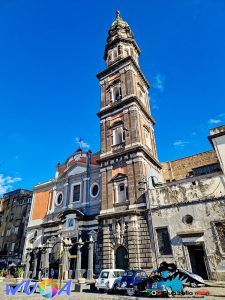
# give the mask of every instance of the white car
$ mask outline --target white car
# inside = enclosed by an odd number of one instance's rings
[[[103,270],[102,270],[98,278],[95,283],[96,288],[100,291],[102,292],[106,290],[116,290],[120,283],[123,275],[125,271],[121,269],[105,269]]]

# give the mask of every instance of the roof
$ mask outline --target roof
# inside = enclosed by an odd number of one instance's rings
[[[120,42],[121,41],[133,44],[139,54],[140,54],[140,50],[134,38],[134,36],[132,32],[128,23],[122,19],[118,10],[116,13],[116,18],[114,22],[112,24],[108,32],[107,42],[106,45],[104,54],[104,58],[106,61],[108,50],[114,45]]]
[[[208,151],[178,159],[173,161],[169,161],[161,163],[162,167],[162,173],[164,181],[170,181],[183,179],[187,177],[190,177],[194,169],[214,164],[219,163],[219,161],[216,152],[213,150],[209,150],[211,151]]]
[[[76,152],[69,156],[67,160],[62,164],[58,163],[57,167],[58,175],[59,176],[66,172],[69,168],[76,164],[86,164],[88,159],[88,156],[91,155],[90,165],[93,166],[97,166],[98,164],[97,160],[98,161],[100,157],[100,154],[98,153],[91,154],[90,152],[76,151]]]
[[[105,271],[103,272],[117,271],[124,271],[122,272],[126,271],[122,269],[115,269],[111,268],[113,269],[104,269],[100,271],[102,272]]]
[[[32,194],[32,191],[30,190],[23,189],[19,188],[21,189],[17,189],[4,194],[3,193],[3,198],[7,198],[14,195],[30,194]]]

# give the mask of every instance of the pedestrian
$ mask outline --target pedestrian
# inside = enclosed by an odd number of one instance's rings
[[[54,269],[51,269],[51,270],[50,274],[52,279],[54,278]]]

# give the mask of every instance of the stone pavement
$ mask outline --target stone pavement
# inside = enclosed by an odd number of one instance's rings
[[[134,296],[132,297],[120,295],[107,294],[93,293],[86,292],[80,293],[71,292],[70,297],[63,294],[60,296],[55,296],[53,300],[137,300],[156,299],[161,300],[166,298],[152,297],[136,297]],[[225,288],[221,287],[206,287],[200,289],[205,289],[209,290],[210,294],[209,296],[196,296],[198,295],[190,296],[177,296],[172,299],[203,299],[207,300],[220,299],[225,299]],[[13,296],[7,296],[5,290],[5,283],[0,283],[0,300],[42,300],[47,299],[42,296],[38,293],[28,296],[25,294],[20,292]],[[193,293],[201,288],[185,288],[189,291]]]

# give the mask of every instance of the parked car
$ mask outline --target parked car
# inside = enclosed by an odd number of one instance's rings
[[[121,280],[123,275],[125,271],[121,269],[105,269],[103,270],[102,270],[98,278],[95,283],[96,288],[101,292],[103,292],[107,290],[112,290],[116,291],[120,285]]]
[[[132,295],[140,293],[138,292],[144,290],[144,286],[142,285],[140,285],[140,283],[147,280],[148,278],[148,276],[146,272],[142,270],[129,270],[124,273],[122,278],[120,284],[119,290],[125,292],[129,295],[131,296]]]
[[[178,268],[177,271],[177,272],[179,275],[179,277],[182,281],[184,285],[190,285],[191,287],[204,286],[205,284],[204,279],[200,276],[198,275],[183,269]]]
[[[153,271],[152,273],[157,273],[163,271],[169,271],[171,276],[175,277],[181,280],[184,286],[192,286],[190,287],[204,286],[205,284],[204,279],[200,276],[184,269],[178,268],[177,267],[174,263],[170,263],[162,262],[158,270]]]

